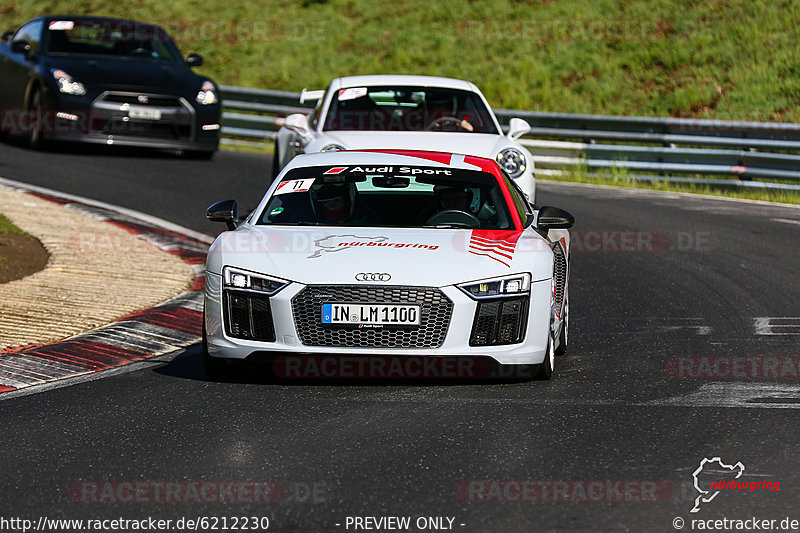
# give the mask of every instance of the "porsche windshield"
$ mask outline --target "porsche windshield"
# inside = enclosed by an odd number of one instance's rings
[[[474,92],[448,88],[411,86],[397,87],[374,86],[370,87],[352,87],[338,90],[332,97],[323,130],[378,131],[440,131],[499,134],[489,111],[480,97]]]
[[[153,60],[167,62],[175,62],[180,60],[180,55],[176,48],[164,31],[155,26],[132,21],[96,19],[67,20],[51,21],[48,26],[46,48],[48,55],[78,55]]]
[[[495,176],[486,172],[448,168],[397,166],[364,166],[336,167],[325,166],[292,169],[282,180],[258,218],[257,224],[331,226],[498,229],[514,229],[514,223],[502,190]]]

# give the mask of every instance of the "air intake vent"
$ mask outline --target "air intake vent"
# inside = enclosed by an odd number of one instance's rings
[[[267,342],[275,342],[275,331],[268,297],[247,293],[242,293],[231,291],[225,291],[225,320],[226,332],[230,337]]]

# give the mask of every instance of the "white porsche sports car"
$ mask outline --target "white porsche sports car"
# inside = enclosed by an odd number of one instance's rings
[[[308,154],[294,158],[279,175],[254,211],[237,226],[237,203],[231,199],[209,206],[207,219],[229,224],[209,248],[206,275],[203,356],[205,371],[214,378],[228,373],[237,361],[299,356],[310,362],[326,358],[327,377],[360,376],[371,359],[388,357],[412,378],[415,370],[403,366],[404,361],[449,358],[476,358],[490,362],[492,368],[533,369],[536,376],[546,379],[552,374],[555,356],[564,352],[568,341],[570,229],[574,221],[572,215],[555,207],[536,207],[527,202],[517,184],[491,159],[439,152],[373,150]]]
[[[302,91],[301,102],[318,100],[315,109],[308,115],[296,114],[286,117],[284,125],[277,134],[273,163],[273,178],[296,154],[360,149],[390,149],[435,150],[473,155],[495,159],[533,203],[535,199],[534,163],[531,153],[516,141],[530,130],[530,125],[520,118],[510,119],[508,135],[503,135],[499,122],[479,89],[468,81],[436,77],[400,75],[369,75],[333,79],[327,90]]]

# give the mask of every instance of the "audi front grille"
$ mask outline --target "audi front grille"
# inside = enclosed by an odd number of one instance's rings
[[[291,301],[294,321],[301,343],[306,346],[351,347],[413,348],[435,348],[443,344],[449,326],[454,304],[437,288],[390,286],[310,285],[299,292]],[[321,325],[322,305],[331,302],[342,302],[386,304],[415,304],[420,306],[420,325],[413,327],[354,328],[350,326]]]

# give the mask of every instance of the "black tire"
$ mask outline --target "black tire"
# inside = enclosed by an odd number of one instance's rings
[[[203,325],[202,336],[202,355],[203,369],[206,375],[212,380],[225,380],[235,376],[235,368],[228,359],[214,358],[209,353],[205,325]]]
[[[569,314],[569,298],[567,293],[565,296],[564,314],[559,333],[559,339],[560,343],[555,351],[555,355],[558,357],[565,355],[568,345]]]
[[[543,381],[551,378],[554,370],[555,352],[553,348],[553,341],[549,333],[548,338],[547,353],[543,362],[537,366],[537,370],[534,379]]]
[[[42,94],[40,89],[37,87],[33,89],[29,106],[29,110],[34,116],[32,123],[32,128],[28,138],[28,143],[30,148],[36,150],[43,150],[48,146],[43,136],[42,123],[44,106],[42,100]]]

